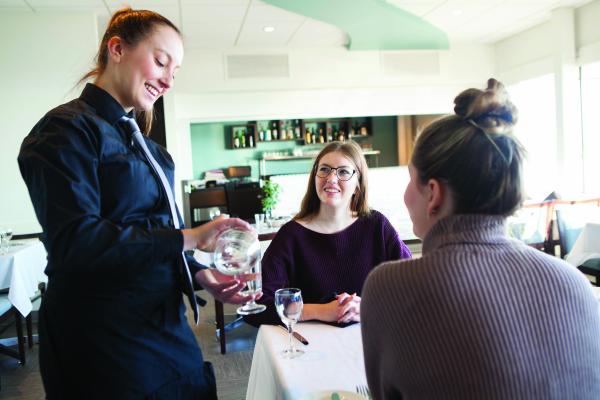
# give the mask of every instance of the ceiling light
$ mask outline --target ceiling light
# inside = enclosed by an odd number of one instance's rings
[[[275,27],[271,26],[264,26],[263,29],[264,32],[269,33],[273,32],[275,29]]]

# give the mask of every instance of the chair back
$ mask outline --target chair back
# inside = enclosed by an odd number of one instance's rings
[[[600,221],[600,199],[589,199],[585,200],[577,200],[573,201],[559,200],[555,201],[556,220],[558,232],[561,258],[564,258],[572,249],[578,237],[586,223]]]

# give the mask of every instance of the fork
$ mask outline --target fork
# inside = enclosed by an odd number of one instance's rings
[[[370,400],[371,399],[370,390],[367,385],[361,384],[360,384],[356,386],[356,392],[363,397],[368,400]]]

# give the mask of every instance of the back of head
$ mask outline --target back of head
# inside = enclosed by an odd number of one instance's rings
[[[370,209],[368,205],[368,167],[365,158],[359,145],[352,141],[344,142],[335,141],[329,144],[322,149],[316,158],[311,169],[307,189],[301,204],[301,209],[294,219],[302,219],[314,217],[318,213],[320,206],[320,201],[315,187],[316,173],[321,159],[326,155],[333,152],[338,152],[351,161],[356,167],[356,174],[358,182],[356,192],[353,196],[350,205],[351,211],[356,212],[358,216],[364,216],[370,214]]]
[[[160,25],[167,26],[171,28],[181,35],[180,31],[170,20],[155,12],[147,10],[134,10],[128,7],[126,7],[117,11],[112,15],[99,46],[95,59],[95,67],[87,73],[80,79],[79,83],[83,82],[90,78],[99,76],[104,72],[107,66],[109,58],[108,49],[108,41],[113,37],[118,36],[129,46],[134,47],[153,33],[154,29]],[[145,132],[149,132],[151,127],[153,109],[148,110],[137,110],[136,119]]]
[[[473,214],[510,215],[520,206],[523,198],[522,177],[522,163],[525,150],[511,132],[517,120],[517,110],[511,102],[503,85],[494,79],[489,79],[486,90],[468,89],[459,94],[455,99],[455,114],[436,121],[429,125],[417,139],[411,161],[418,173],[421,183],[425,184],[431,179],[436,179],[444,183],[449,189],[453,202],[453,213],[458,214]]]

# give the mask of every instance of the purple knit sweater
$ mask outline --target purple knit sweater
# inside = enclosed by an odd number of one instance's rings
[[[333,234],[325,234],[312,231],[293,220],[282,226],[265,253],[262,261],[263,295],[259,302],[268,306],[267,310],[261,313],[245,317],[246,322],[256,326],[264,323],[277,324],[281,322],[273,305],[274,293],[278,288],[295,287],[302,289],[304,303],[325,303],[331,301],[336,293],[361,294],[363,284],[370,271],[379,264],[385,261],[402,259],[412,257],[410,251],[400,239],[396,231],[384,215],[373,210],[369,216],[358,218],[353,224],[341,231]]]
[[[528,399],[600,399],[600,314],[590,284],[578,270],[563,261],[506,237],[503,217],[478,215],[455,215],[439,220],[424,238],[422,258],[385,264],[377,268],[366,281],[361,306],[361,322],[367,379],[374,399]]]

